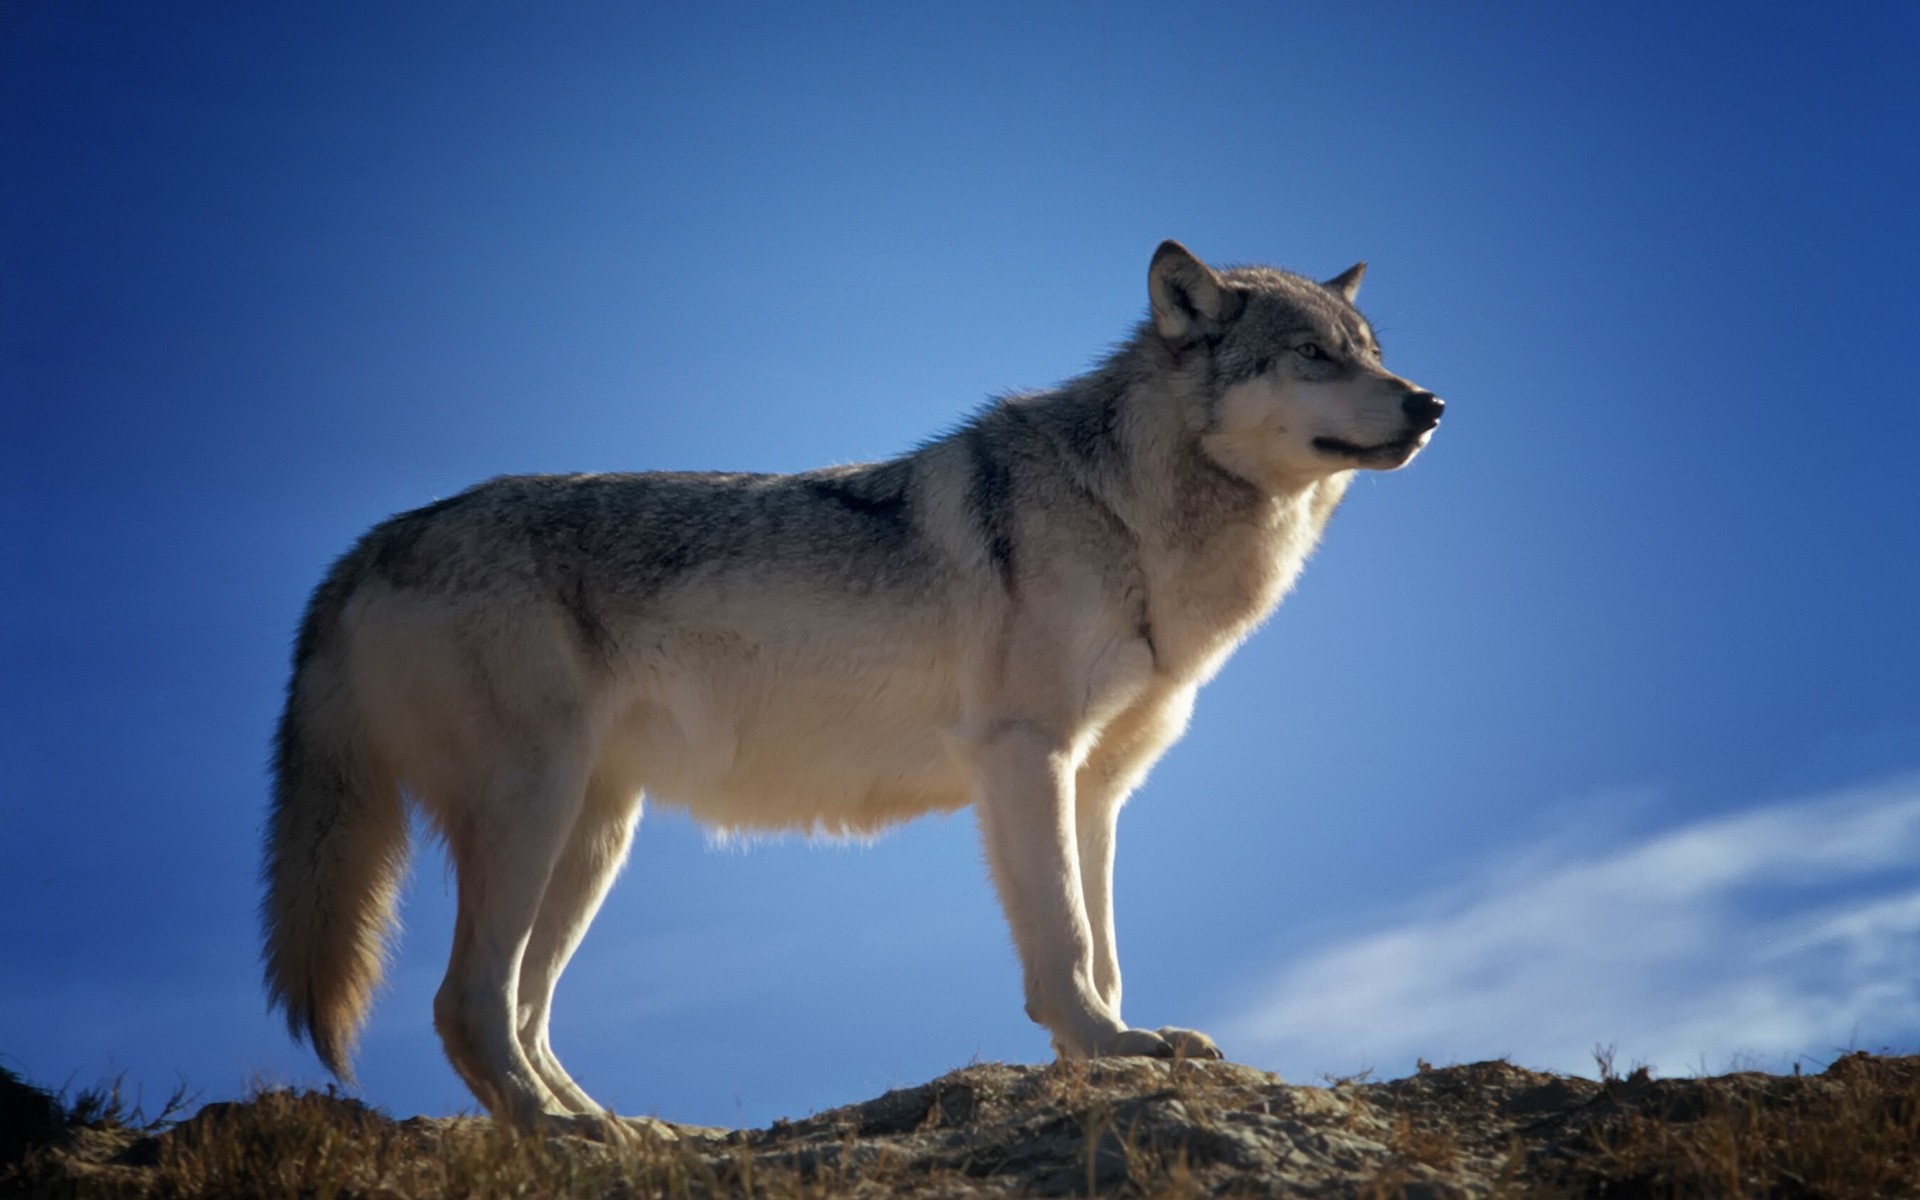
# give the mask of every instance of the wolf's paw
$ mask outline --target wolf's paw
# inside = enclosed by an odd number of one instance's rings
[[[681,1140],[680,1131],[670,1124],[651,1117],[622,1117],[609,1112],[602,1111],[589,1113],[544,1113],[534,1119],[530,1127],[542,1135],[577,1138],[606,1145],[631,1147],[648,1142],[675,1142]]]
[[[1169,1048],[1166,1056],[1189,1060],[1224,1060],[1224,1054],[1211,1037],[1201,1032],[1177,1027],[1162,1027],[1156,1031]]]
[[[1102,1052],[1105,1057],[1144,1057],[1217,1060],[1225,1057],[1212,1039],[1203,1033],[1175,1027],[1163,1027],[1158,1030],[1128,1029],[1121,1032]]]
[[[644,1140],[675,1142],[682,1140],[681,1131],[669,1123],[647,1116],[614,1117],[629,1139],[637,1138]]]
[[[532,1122],[532,1129],[548,1137],[572,1137],[608,1145],[631,1145],[644,1136],[635,1119],[623,1118],[607,1112],[586,1113],[543,1113]]]

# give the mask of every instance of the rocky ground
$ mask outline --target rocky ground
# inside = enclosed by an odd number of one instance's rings
[[[1426,1070],[1403,1080],[1300,1087],[1234,1063],[1123,1060],[1038,1067],[980,1064],[856,1105],[748,1132],[643,1124],[610,1142],[567,1135],[503,1136],[484,1118],[394,1120],[345,1097],[272,1091],[240,1103],[212,1103],[184,1120],[154,1122],[118,1111],[110,1096],[85,1095],[63,1103],[8,1076],[0,1079],[0,1195],[399,1197],[498,1195],[537,1196],[973,1197],[1027,1195],[1353,1197],[1604,1196],[1920,1197],[1920,1059],[1853,1054],[1816,1076],[1743,1074],[1697,1079],[1612,1078],[1596,1081],[1539,1073],[1499,1061]]]

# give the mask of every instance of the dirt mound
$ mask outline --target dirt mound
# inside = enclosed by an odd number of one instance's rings
[[[1396,1082],[1293,1086],[1259,1070],[1228,1063],[1124,1060],[1039,1067],[980,1064],[866,1102],[757,1130],[733,1131],[639,1122],[611,1141],[556,1134],[512,1138],[481,1118],[394,1120],[356,1101],[328,1093],[268,1092],[241,1103],[211,1104],[177,1125],[147,1128],[94,1104],[67,1107],[7,1076],[0,1080],[0,1193],[154,1196],[714,1196],[819,1197],[1108,1196],[1451,1197],[1510,1195],[1890,1197],[1920,1195],[1920,1059],[1850,1055],[1819,1075],[1589,1080],[1533,1072],[1501,1061],[1427,1070]]]

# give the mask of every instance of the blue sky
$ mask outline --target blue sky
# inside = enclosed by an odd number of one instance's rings
[[[0,1056],[38,1079],[238,1091],[253,1080],[318,1083],[320,1068],[263,1010],[253,914],[266,750],[300,606],[327,563],[370,523],[499,472],[669,468],[791,469],[898,454],[1000,391],[1049,385],[1085,369],[1144,313],[1146,259],[1170,235],[1214,262],[1269,261],[1321,276],[1370,260],[1363,300],[1396,369],[1448,398],[1447,424],[1408,472],[1360,480],[1293,598],[1202,696],[1195,723],[1122,818],[1118,911],[1131,1021],[1210,1028],[1233,1056],[1296,1078],[1506,1054],[1529,1066],[1591,1070],[1594,1044],[1671,1073],[1920,1043],[1920,476],[1909,462],[1920,428],[1906,341],[1920,322],[1918,14],[1910,6],[1605,6],[1225,5],[342,5],[6,5],[0,21]],[[907,826],[874,846],[714,845],[686,819],[657,811],[559,994],[556,1046],[588,1089],[619,1109],[693,1121],[765,1123],[923,1080],[974,1058],[1044,1061],[968,815]],[[364,1095],[398,1113],[455,1111],[471,1103],[441,1058],[428,1013],[451,931],[451,877],[431,845],[417,856],[394,971],[359,1052]]]

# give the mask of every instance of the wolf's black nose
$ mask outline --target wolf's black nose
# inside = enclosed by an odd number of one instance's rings
[[[1402,404],[1403,412],[1409,421],[1425,428],[1431,428],[1438,423],[1445,407],[1444,401],[1429,391],[1415,391],[1404,398]]]

